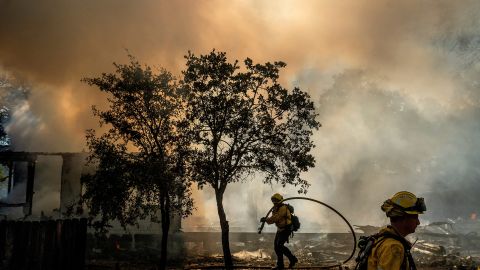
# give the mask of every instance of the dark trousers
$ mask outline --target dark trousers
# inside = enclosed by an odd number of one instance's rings
[[[292,253],[288,248],[283,245],[287,242],[291,232],[289,229],[286,229],[282,231],[277,231],[274,242],[274,248],[277,258],[277,267],[283,268],[284,267],[284,263],[283,256],[284,254],[291,262],[295,257]]]

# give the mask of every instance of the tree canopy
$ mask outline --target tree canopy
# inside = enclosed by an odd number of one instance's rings
[[[91,203],[90,211],[95,214],[101,212],[101,216],[108,219],[117,218],[124,224],[130,224],[137,218],[144,218],[147,213],[151,214],[156,211],[161,196],[168,195],[172,198],[170,207],[172,211],[180,211],[186,216],[192,211],[192,202],[188,195],[190,186],[184,176],[186,163],[188,156],[188,142],[179,132],[178,125],[182,109],[182,94],[172,75],[164,69],[158,74],[153,73],[150,67],[143,67],[132,58],[131,64],[127,65],[115,64],[116,73],[104,74],[100,78],[84,79],[88,84],[97,86],[100,90],[112,94],[108,99],[110,107],[103,111],[93,107],[94,115],[100,118],[101,125],[108,124],[110,128],[100,136],[96,136],[94,129],[87,132],[87,142],[92,154],[89,159],[98,166],[95,174],[84,177],[86,188],[85,198]],[[111,201],[102,203],[107,193]],[[186,196],[179,197],[179,193]]]
[[[314,129],[321,125],[315,120],[316,115],[314,105],[308,94],[297,88],[289,91],[278,83],[280,69],[287,65],[282,62],[255,64],[248,57],[244,62],[244,71],[241,71],[238,62],[229,63],[224,52],[213,51],[209,54],[198,57],[190,53],[187,57],[187,69],[184,73],[184,81],[189,91],[187,111],[186,117],[191,125],[196,145],[195,168],[195,179],[201,185],[209,184],[218,189],[224,189],[228,183],[239,181],[257,171],[265,174],[264,183],[277,181],[283,185],[290,184],[299,185],[299,193],[306,193],[309,183],[300,177],[300,173],[314,166],[314,158],[309,152],[314,146],[310,138]]]
[[[186,176],[189,153],[189,141],[181,131],[184,106],[183,92],[171,74],[164,69],[155,74],[150,67],[143,67],[132,57],[129,65],[114,64],[117,70],[113,73],[104,73],[101,77],[83,79],[89,84],[97,87],[110,95],[108,99],[109,109],[103,110],[93,107],[94,115],[100,118],[100,124],[109,127],[107,131],[98,137],[93,129],[87,132],[87,143],[90,150],[89,162],[95,166],[96,170],[82,178],[85,189],[83,200],[87,205],[95,227],[103,229],[113,220],[117,220],[124,226],[137,224],[138,220],[149,217],[162,223],[162,240],[161,269],[165,268],[168,231],[172,214],[176,213],[186,217],[193,210],[193,202],[190,196],[190,183]],[[160,220],[157,218],[160,210]]]

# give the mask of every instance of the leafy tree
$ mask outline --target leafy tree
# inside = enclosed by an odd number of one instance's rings
[[[109,108],[103,111],[93,106],[94,115],[100,118],[100,125],[108,124],[109,130],[97,137],[94,130],[87,130],[87,143],[90,150],[89,163],[96,165],[96,172],[84,176],[82,180],[86,190],[82,198],[89,208],[93,226],[103,231],[112,220],[118,220],[123,227],[138,224],[139,219],[152,218],[155,222],[159,210],[161,214],[162,233],[160,269],[166,269],[168,235],[172,214],[179,213],[184,217],[189,215],[193,208],[193,202],[190,196],[190,184],[185,176],[189,153],[188,149],[189,145],[187,138],[179,131],[184,103],[180,89],[171,74],[163,69],[157,75],[148,67],[142,67],[132,56],[129,65],[114,64],[117,70],[113,73],[105,74],[97,78],[85,78],[85,82],[109,94]]]
[[[10,144],[9,139],[6,132],[5,127],[6,124],[10,118],[10,110],[8,107],[4,106],[5,107],[0,108],[0,149],[7,149]]]
[[[244,62],[244,68],[240,69],[238,62],[228,63],[225,52],[218,52],[214,50],[207,55],[196,56],[190,52],[186,57],[187,67],[184,73],[184,86],[188,92],[188,102],[186,114],[194,140],[195,150],[192,166],[193,179],[198,182],[199,186],[209,185],[214,189],[222,234],[222,241],[225,265],[228,269],[233,266],[229,244],[229,225],[223,205],[223,195],[229,183],[245,180],[257,173],[264,174],[264,183],[280,182],[283,186],[288,184],[299,186],[299,193],[306,193],[309,183],[300,177],[300,173],[314,166],[314,158],[309,152],[314,146],[311,140],[312,130],[321,126],[316,120],[315,107],[308,94],[296,88],[289,92],[278,83],[280,69],[287,65],[282,62],[255,64],[248,57]]]
[[[6,124],[10,121],[12,109],[17,106],[22,102],[28,99],[29,94],[31,90],[30,85],[24,82],[19,80],[10,74],[2,73],[0,76],[0,151],[4,151],[9,150],[10,146],[10,139],[5,129]]]

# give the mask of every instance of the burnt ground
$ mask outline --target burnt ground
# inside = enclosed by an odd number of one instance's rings
[[[101,239],[90,236],[87,245],[87,269],[91,270],[110,269],[134,270],[141,269],[154,269],[160,253],[160,235],[139,235],[112,235]],[[414,235],[418,238],[412,251],[414,257],[417,263],[418,269],[456,269],[477,270],[480,266],[480,238],[475,234],[464,235],[454,234],[423,233]],[[219,232],[199,232],[195,233],[180,233],[173,235],[170,239],[168,265],[170,269],[220,269],[223,263],[220,236]],[[298,233],[291,239],[287,245],[299,259],[298,267],[311,269],[316,266],[334,265],[342,262],[348,258],[352,252],[353,246],[353,238],[351,234],[332,234]],[[273,266],[276,258],[273,249],[274,233],[230,233],[230,246],[236,268],[253,269],[267,269]],[[354,258],[343,265],[349,269],[354,269]],[[287,258],[284,263],[288,265]]]

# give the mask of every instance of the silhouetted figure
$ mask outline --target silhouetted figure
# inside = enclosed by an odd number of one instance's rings
[[[289,268],[293,268],[293,266],[299,261],[292,253],[284,244],[287,242],[290,235],[292,231],[291,228],[291,214],[286,204],[282,204],[283,196],[276,192],[271,198],[272,202],[274,206],[271,216],[267,218],[263,216],[260,221],[269,224],[275,223],[277,227],[277,231],[275,237],[274,244],[274,248],[277,258],[277,263],[275,269],[284,269],[284,265],[283,254],[290,260]]]

